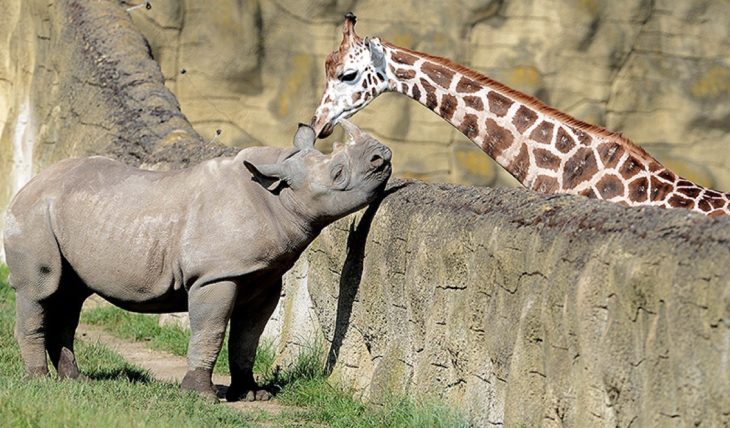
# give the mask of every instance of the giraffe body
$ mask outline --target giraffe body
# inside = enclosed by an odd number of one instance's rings
[[[606,200],[626,206],[649,205],[666,208],[687,208],[713,217],[730,214],[730,194],[708,189],[679,177],[642,149],[621,135],[580,121],[543,103],[538,100],[446,59],[399,47],[376,38],[362,40],[354,31],[355,17],[348,13],[345,23],[343,40],[338,50],[329,55],[326,63],[327,85],[321,102],[311,123],[319,136],[327,136],[338,120],[351,116],[368,104],[381,93],[388,91],[401,93],[421,103],[449,122],[509,172],[525,187],[544,193],[568,193]]]

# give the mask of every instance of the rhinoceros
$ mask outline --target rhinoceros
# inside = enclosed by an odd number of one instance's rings
[[[180,387],[216,399],[210,376],[230,319],[229,356],[232,381],[225,397],[229,400],[270,398],[270,394],[255,383],[252,367],[259,338],[278,301],[284,274],[326,225],[371,203],[385,186],[391,172],[391,150],[350,123],[342,122],[350,138],[346,143],[336,143],[331,154],[325,155],[314,148],[314,130],[301,124],[294,137],[294,148],[255,147],[242,150],[234,157],[219,157],[185,169],[163,172],[138,169],[104,157],[64,160],[41,172],[16,194],[7,212],[4,240],[10,285],[16,290],[16,336],[28,376],[48,376],[46,351],[60,378],[78,378],[80,374],[73,351],[82,302],[93,293],[124,309],[142,313],[189,312],[191,335],[187,357],[188,369]]]

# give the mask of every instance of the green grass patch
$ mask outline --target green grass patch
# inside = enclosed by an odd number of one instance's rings
[[[277,398],[281,403],[297,407],[299,410],[277,416],[275,422],[282,425],[303,423],[338,427],[461,427],[468,426],[467,422],[454,411],[439,403],[422,401],[393,395],[385,397],[377,404],[365,404],[357,392],[328,381],[324,363],[326,351],[322,343],[314,341],[308,346],[304,346],[291,364],[283,368],[275,366],[276,349],[269,343],[263,342],[257,351],[254,370],[263,384],[279,392]],[[183,355],[186,347],[188,335],[164,333],[165,330],[182,330],[172,326],[159,327],[156,316],[133,314],[114,307],[92,309],[81,318],[105,328],[121,337],[148,342],[154,347]]]

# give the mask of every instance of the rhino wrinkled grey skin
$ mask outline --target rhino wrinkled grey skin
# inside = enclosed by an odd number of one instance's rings
[[[188,370],[180,387],[215,397],[210,375],[230,320],[229,355],[232,381],[226,396],[229,400],[270,398],[270,394],[256,385],[251,369],[260,335],[279,299],[282,277],[324,226],[371,203],[384,188],[391,171],[389,149],[351,124],[342,123],[350,138],[346,144],[337,144],[329,156],[314,149],[315,133],[307,125],[299,125],[292,149],[257,147],[244,149],[232,158],[217,158],[183,170],[156,172],[137,169],[104,157],[63,160],[39,174],[18,193],[8,209],[4,243],[11,285],[16,291],[16,337],[28,375],[48,375],[46,351],[60,378],[80,377],[72,349],[82,302],[94,292],[125,310],[150,313],[189,311],[191,336],[187,358]]]

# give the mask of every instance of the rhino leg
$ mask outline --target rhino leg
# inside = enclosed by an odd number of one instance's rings
[[[222,345],[227,325],[236,297],[236,283],[231,281],[221,281],[200,286],[194,285],[189,292],[188,300],[191,337],[188,348],[187,362],[188,370],[181,384],[181,389],[195,391],[207,398],[217,399],[217,395],[211,380],[212,371]]]
[[[248,401],[263,401],[271,399],[271,393],[261,388],[255,381],[253,375],[253,366],[260,337],[280,298],[282,283],[279,277],[275,283],[265,286],[260,294],[249,300],[239,302],[234,309],[231,319],[231,329],[229,337],[229,364],[231,372],[231,384],[226,394],[226,398],[229,402],[244,399]]]
[[[45,343],[44,314],[45,311],[41,304],[33,300],[27,298],[24,294],[18,293],[16,296],[16,321],[14,334],[20,349],[21,355],[25,365],[26,376],[35,377],[47,376],[48,372]]]
[[[46,342],[46,348],[51,361],[57,371],[59,379],[76,379],[81,377],[74,354],[74,341],[75,331],[78,326],[81,309],[84,301],[91,293],[80,285],[80,280],[69,283],[64,279],[57,294],[52,299],[53,303],[50,307],[46,316],[47,331]]]

